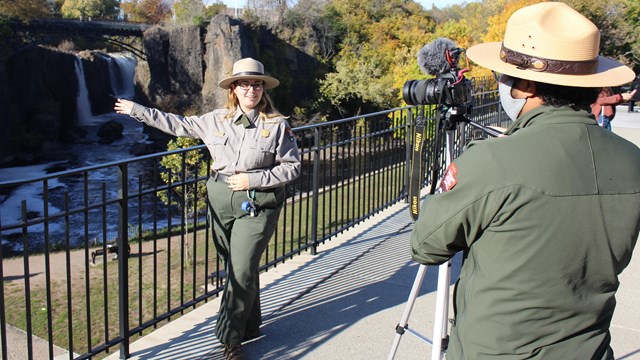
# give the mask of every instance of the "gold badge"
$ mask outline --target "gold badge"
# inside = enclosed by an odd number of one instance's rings
[[[217,137],[221,137],[225,135],[224,132],[216,132],[213,134]]]
[[[261,133],[261,136],[265,138],[269,137],[270,133],[271,132],[267,129],[263,129]]]

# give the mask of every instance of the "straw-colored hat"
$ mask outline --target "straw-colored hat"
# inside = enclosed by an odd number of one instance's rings
[[[602,87],[623,85],[633,80],[635,76],[633,70],[614,60],[599,55],[600,33],[597,27],[585,17],[564,3],[556,2],[546,2],[525,7],[514,12],[507,24],[503,42],[479,44],[468,49],[466,53],[469,59],[486,68],[518,78],[559,85],[581,87]]]
[[[264,67],[262,63],[252,58],[245,58],[235,62],[232,71],[232,76],[225,78],[219,82],[219,86],[225,89],[229,89],[231,84],[237,80],[248,79],[258,79],[264,81],[264,88],[269,89],[277,87],[279,84],[279,80],[265,74]]]

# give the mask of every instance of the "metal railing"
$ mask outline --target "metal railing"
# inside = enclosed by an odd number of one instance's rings
[[[224,271],[211,241],[204,192],[209,166],[206,148],[202,145],[55,173],[37,178],[0,183],[0,194],[25,193],[16,218],[0,218],[1,288],[0,331],[2,358],[8,358],[8,329],[23,329],[27,358],[34,359],[34,347],[43,341],[50,360],[63,349],[69,352],[69,359],[101,358],[118,348],[122,359],[128,357],[130,342],[217,296],[223,289]],[[406,107],[293,129],[301,152],[302,171],[299,178],[286,186],[287,196],[276,232],[262,259],[261,270],[267,270],[302,252],[309,251],[314,254],[318,245],[391,205],[407,198],[410,141],[417,107]],[[495,83],[490,90],[474,94],[474,110],[469,116],[478,123],[501,125]],[[423,106],[427,119],[425,169],[429,169],[433,155],[443,150],[433,145],[438,114],[432,106]],[[461,146],[479,133],[468,127],[461,126],[457,143]],[[431,181],[431,171],[425,171],[424,183]],[[476,88],[486,88],[476,80]]]

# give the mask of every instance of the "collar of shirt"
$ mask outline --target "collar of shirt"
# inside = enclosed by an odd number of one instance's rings
[[[543,105],[529,111],[519,118],[509,127],[505,133],[505,135],[511,135],[521,129],[532,126],[552,124],[571,123],[597,124],[594,118],[590,113],[585,110],[575,110],[568,106],[555,107],[546,105]]]
[[[259,114],[258,110],[253,109],[247,113],[244,113],[238,106],[234,118],[234,124],[243,126],[246,128],[248,128],[255,124],[255,123]]]

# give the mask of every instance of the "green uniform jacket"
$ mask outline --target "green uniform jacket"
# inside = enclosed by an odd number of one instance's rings
[[[464,261],[455,291],[454,319],[447,359],[481,359],[498,356],[502,359],[611,359],[609,326],[615,306],[615,293],[619,284],[617,277],[628,264],[639,233],[640,223],[640,148],[601,127],[588,112],[542,106],[526,113],[506,132],[509,136],[471,143],[464,153],[454,162],[458,174],[448,180],[449,191],[426,197],[413,231],[411,242],[414,260],[424,264],[441,264],[460,251],[464,251]]]

